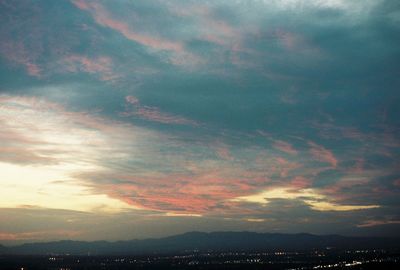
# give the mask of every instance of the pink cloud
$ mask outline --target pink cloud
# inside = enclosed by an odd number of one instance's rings
[[[223,18],[216,15],[212,8],[212,6],[207,3],[189,3],[191,4],[179,5],[169,5],[169,10],[172,15],[181,17],[188,18],[196,24],[197,30],[194,34],[194,39],[201,39],[210,43],[214,44],[217,48],[214,49],[215,54],[213,60],[220,59],[221,62],[231,61],[231,63],[241,68],[256,68],[257,64],[253,61],[247,61],[248,57],[251,56],[259,55],[258,52],[249,48],[244,45],[246,39],[245,35],[250,36],[255,36],[258,30],[253,28],[254,26],[249,27],[249,25],[234,25]],[[226,58],[226,51],[230,52],[227,60]]]
[[[10,66],[19,68],[20,67],[30,76],[41,78],[43,74],[44,64],[41,60],[41,57],[45,50],[45,47],[43,43],[43,29],[42,24],[43,10],[36,5],[37,3],[18,2],[14,1],[6,4],[2,1],[1,7],[7,16],[2,16],[2,20],[0,50],[0,56],[6,60]],[[25,12],[29,10],[29,16],[24,16]]]
[[[241,35],[238,30],[230,25],[224,21],[214,17],[209,12],[204,14],[206,16],[201,16],[201,24],[203,25],[202,29],[204,33],[203,34],[203,39],[209,42],[217,44],[221,46],[230,46],[233,44],[241,43],[240,42]],[[235,47],[238,48],[240,47]]]
[[[139,105],[139,101],[136,97],[132,96],[126,96],[125,98],[126,102],[127,102],[133,105]]]
[[[289,31],[284,29],[279,28],[274,30],[271,34],[273,37],[277,38],[282,47],[289,51],[294,51],[292,52],[311,54],[315,56],[322,56],[321,48],[317,46],[311,42],[303,35],[299,33]]]
[[[205,160],[196,158],[196,153],[189,154],[170,152],[160,152],[160,145],[166,143],[174,144],[161,134],[150,134],[146,131],[142,131],[128,124],[104,119],[88,113],[68,111],[62,105],[37,98],[31,97],[0,95],[0,123],[2,127],[0,138],[8,147],[0,148],[0,159],[5,162],[16,163],[23,159],[33,164],[40,161],[47,165],[48,161],[37,160],[33,158],[51,158],[59,164],[78,164],[82,162],[93,169],[85,171],[80,170],[68,172],[68,178],[72,178],[93,194],[104,194],[142,208],[160,211],[170,211],[180,213],[206,213],[221,206],[226,200],[256,192],[268,183],[268,162],[259,165],[259,170],[249,169],[216,159]],[[125,165],[124,161],[138,158],[143,162],[137,170]],[[126,103],[134,109],[141,106],[139,100],[133,96],[126,96]],[[168,172],[157,166],[159,155],[162,155],[162,166],[168,167]],[[179,149],[191,148],[189,144],[178,144]],[[11,155],[12,151],[18,154],[17,158]],[[114,159],[119,162],[109,162]],[[210,150],[209,145],[204,148]],[[168,122],[173,121],[168,117]]]
[[[237,44],[241,40],[242,36],[238,28],[231,25],[222,19],[217,17],[213,14],[212,10],[209,5],[205,4],[193,3],[195,4],[188,4],[183,7],[182,6],[172,5],[169,6],[169,10],[171,14],[186,18],[189,17],[194,19],[199,26],[199,34],[201,38],[207,41],[221,46],[225,46],[230,47]]]
[[[78,0],[73,0],[72,3],[80,9],[85,10],[89,10],[90,8],[90,4],[85,2],[86,1]]]
[[[112,59],[106,56],[102,56],[91,58],[85,56],[73,54],[65,57],[63,61],[65,69],[70,72],[75,72],[82,71],[93,74],[98,74],[102,80],[107,81],[116,79],[118,76],[113,71],[112,66],[113,68],[113,63]]]
[[[292,145],[286,142],[280,140],[276,140],[273,145],[276,149],[280,149],[279,150],[292,155],[296,155],[297,154],[297,150],[294,149]]]
[[[361,158],[360,158],[356,160],[354,166],[348,171],[358,174],[362,174],[364,172],[364,168],[365,160]]]
[[[181,116],[160,111],[157,107],[141,105],[139,101],[136,97],[132,96],[126,96],[125,99],[128,104],[133,106],[128,106],[126,111],[120,114],[126,116],[130,116],[135,115],[147,120],[167,124],[191,125],[196,126],[199,124],[192,120],[185,118]]]
[[[275,32],[276,37],[277,37],[284,47],[288,49],[293,49],[298,46],[298,45],[300,42],[300,37],[291,32],[285,31],[281,29],[277,29]]]
[[[112,29],[122,34],[126,38],[142,45],[148,48],[158,51],[167,51],[172,53],[167,58],[169,63],[179,66],[183,66],[186,68],[192,68],[204,63],[204,59],[186,50],[184,42],[175,40],[171,40],[160,36],[147,34],[136,30],[134,26],[122,20],[116,18],[103,6],[98,2],[82,0],[72,0],[73,4],[80,9],[88,11],[93,17],[98,24]]]
[[[360,193],[358,192],[357,194],[353,192],[351,193],[345,192],[349,190],[356,188],[365,186],[369,183],[369,179],[368,179],[364,177],[350,177],[348,178],[344,178],[337,182],[329,186],[322,188],[321,191],[323,193],[332,196],[338,200],[352,200],[354,201],[357,197],[362,197],[361,199],[367,197],[365,196],[371,197],[371,193],[367,194],[364,192]]]
[[[292,181],[291,181],[289,186],[292,188],[298,189],[302,189],[311,187],[312,181],[302,176],[297,176],[295,177],[294,177]]]
[[[12,41],[2,41],[0,44],[0,54],[8,60],[12,65],[23,66],[28,74],[35,77],[41,77],[41,69],[38,64],[35,63],[37,56],[26,48],[22,42]]]
[[[268,174],[274,174],[269,169],[269,164],[259,164],[261,170],[249,169],[219,159],[207,160],[199,160],[189,154],[182,158],[180,153],[171,153],[161,162],[168,167],[169,172],[157,171],[157,167],[143,172],[134,172],[114,170],[85,173],[75,176],[80,179],[84,179],[88,186],[96,192],[106,192],[108,196],[123,201],[140,208],[165,212],[202,214],[229,213],[233,212],[239,206],[230,204],[229,200],[242,196],[256,193],[270,183]],[[241,209],[246,211],[252,209]]]
[[[311,147],[310,152],[313,157],[318,160],[324,162],[328,163],[334,168],[338,167],[337,166],[338,161],[332,152],[324,147],[313,142],[309,141],[308,143],[310,146]]]
[[[291,161],[286,159],[282,157],[274,157],[266,156],[265,158],[265,156],[261,154],[255,158],[254,164],[258,167],[258,166],[268,168],[268,172],[271,174],[279,175],[282,179],[286,179],[292,171],[301,167],[301,163]]]
[[[117,173],[100,175],[100,179],[118,179],[122,184],[116,184],[112,183],[101,185],[93,182],[93,188],[98,189],[105,190],[110,197],[115,198],[144,209],[163,211],[171,211],[177,213],[191,213],[198,214],[211,213],[221,204],[227,203],[230,199],[258,191],[257,183],[264,183],[266,178],[258,179],[257,173],[247,172],[242,169],[228,166],[219,166],[218,168],[210,169],[203,168],[192,175],[178,174],[155,174],[142,177]],[[81,177],[99,179],[99,175],[87,175]],[[232,210],[227,208],[224,212],[228,212]]]
[[[358,150],[354,149],[352,153],[353,159],[358,160],[353,169],[354,170],[358,170],[362,169],[364,161],[358,157],[372,154],[384,156],[392,158],[394,157],[395,149],[399,149],[400,144],[393,134],[396,132],[390,130],[386,130],[384,126],[382,127],[381,132],[369,133],[360,131],[356,128],[347,126],[339,126],[328,122],[320,123],[318,122],[311,124],[317,129],[320,136],[326,139],[349,139],[352,141],[357,141],[358,146]]]
[[[220,143],[216,143],[218,144],[213,147],[214,148],[217,155],[217,156],[223,160],[232,160],[235,158],[231,155],[230,150],[226,145]]]
[[[393,183],[396,187],[400,187],[400,179],[398,179],[393,182]]]
[[[164,38],[152,36],[134,31],[131,26],[126,23],[125,22],[112,17],[112,16],[100,3],[91,1],[79,0],[74,0],[71,2],[80,9],[89,11],[94,18],[97,23],[101,25],[112,29],[119,32],[128,39],[136,42],[147,47],[158,50],[165,50],[170,51],[181,54],[186,52],[185,51],[183,43],[176,41],[169,40]]]
[[[331,139],[340,137],[341,138],[346,138],[361,141],[374,139],[372,135],[365,134],[361,132],[357,129],[353,127],[340,126],[332,124],[332,117],[328,115],[326,115],[327,121],[326,121],[322,123],[319,122],[311,124],[318,130],[319,135],[324,138]]]
[[[192,125],[197,125],[197,123],[196,122],[177,115],[169,114],[170,113],[161,112],[158,108],[154,107],[146,106],[141,106],[136,110],[135,114],[147,120],[153,121],[161,123],[170,124]]]
[[[41,70],[38,65],[37,65],[33,63],[27,62],[26,61],[25,66],[29,75],[37,77],[40,77]]]

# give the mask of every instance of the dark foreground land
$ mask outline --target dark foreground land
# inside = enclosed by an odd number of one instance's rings
[[[400,269],[400,250],[396,249],[390,250],[381,249],[375,250],[371,249],[361,250],[338,250],[322,249],[318,250],[295,252],[296,251],[287,252],[283,251],[267,252],[207,252],[189,251],[176,255],[122,256],[82,256],[60,255],[0,255],[0,269],[5,270],[83,270],[102,269],[106,270],[139,269],[272,269],[270,270],[290,269]]]

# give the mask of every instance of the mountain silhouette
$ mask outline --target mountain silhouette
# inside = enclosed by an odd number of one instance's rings
[[[360,237],[348,237],[337,235],[315,235],[303,233],[297,234],[264,233],[246,232],[213,232],[209,233],[199,232],[191,232],[157,239],[148,239],[110,242],[104,241],[97,241],[91,242],[66,240],[53,242],[41,243],[29,243],[11,247],[0,246],[0,253],[5,254],[28,254],[32,255],[53,254],[88,255],[133,255],[162,253],[166,254],[171,253],[178,253],[197,250],[200,251],[263,251],[286,250],[304,250],[330,248],[335,249],[356,249],[379,248],[396,248],[400,247],[400,239],[396,238]]]

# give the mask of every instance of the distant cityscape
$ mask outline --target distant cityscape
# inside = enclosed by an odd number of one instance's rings
[[[400,249],[387,250],[383,249],[371,250],[339,250],[325,249],[296,252],[277,251],[273,252],[219,252],[213,251],[201,252],[197,250],[187,251],[180,254],[172,255],[155,254],[144,256],[79,256],[50,254],[52,255],[6,255],[0,256],[0,266],[2,270],[87,270],[102,269],[106,270],[145,269],[253,269],[292,270],[323,269],[400,269]]]
[[[283,270],[334,269],[400,269],[400,242],[397,238],[351,237],[336,235],[289,234],[244,232],[190,232],[182,234],[160,238],[111,242],[103,241],[88,242],[80,241],[61,241],[42,243],[30,243],[17,246],[1,246],[0,253],[0,270],[90,270],[94,269],[113,270],[138,269],[260,269]]]

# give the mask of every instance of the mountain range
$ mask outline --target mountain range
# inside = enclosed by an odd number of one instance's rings
[[[101,241],[88,242],[67,240],[42,243],[28,243],[12,247],[0,246],[0,254],[40,255],[49,254],[94,255],[133,255],[163,253],[163,254],[174,253],[182,253],[195,250],[202,251],[265,251],[288,250],[299,250],[322,249],[328,248],[335,249],[400,248],[400,239],[396,238],[360,237],[349,237],[337,235],[315,235],[303,233],[297,234],[264,233],[246,232],[213,232],[209,233],[201,232],[190,232],[182,234],[156,239],[151,239],[120,241],[113,242]]]

